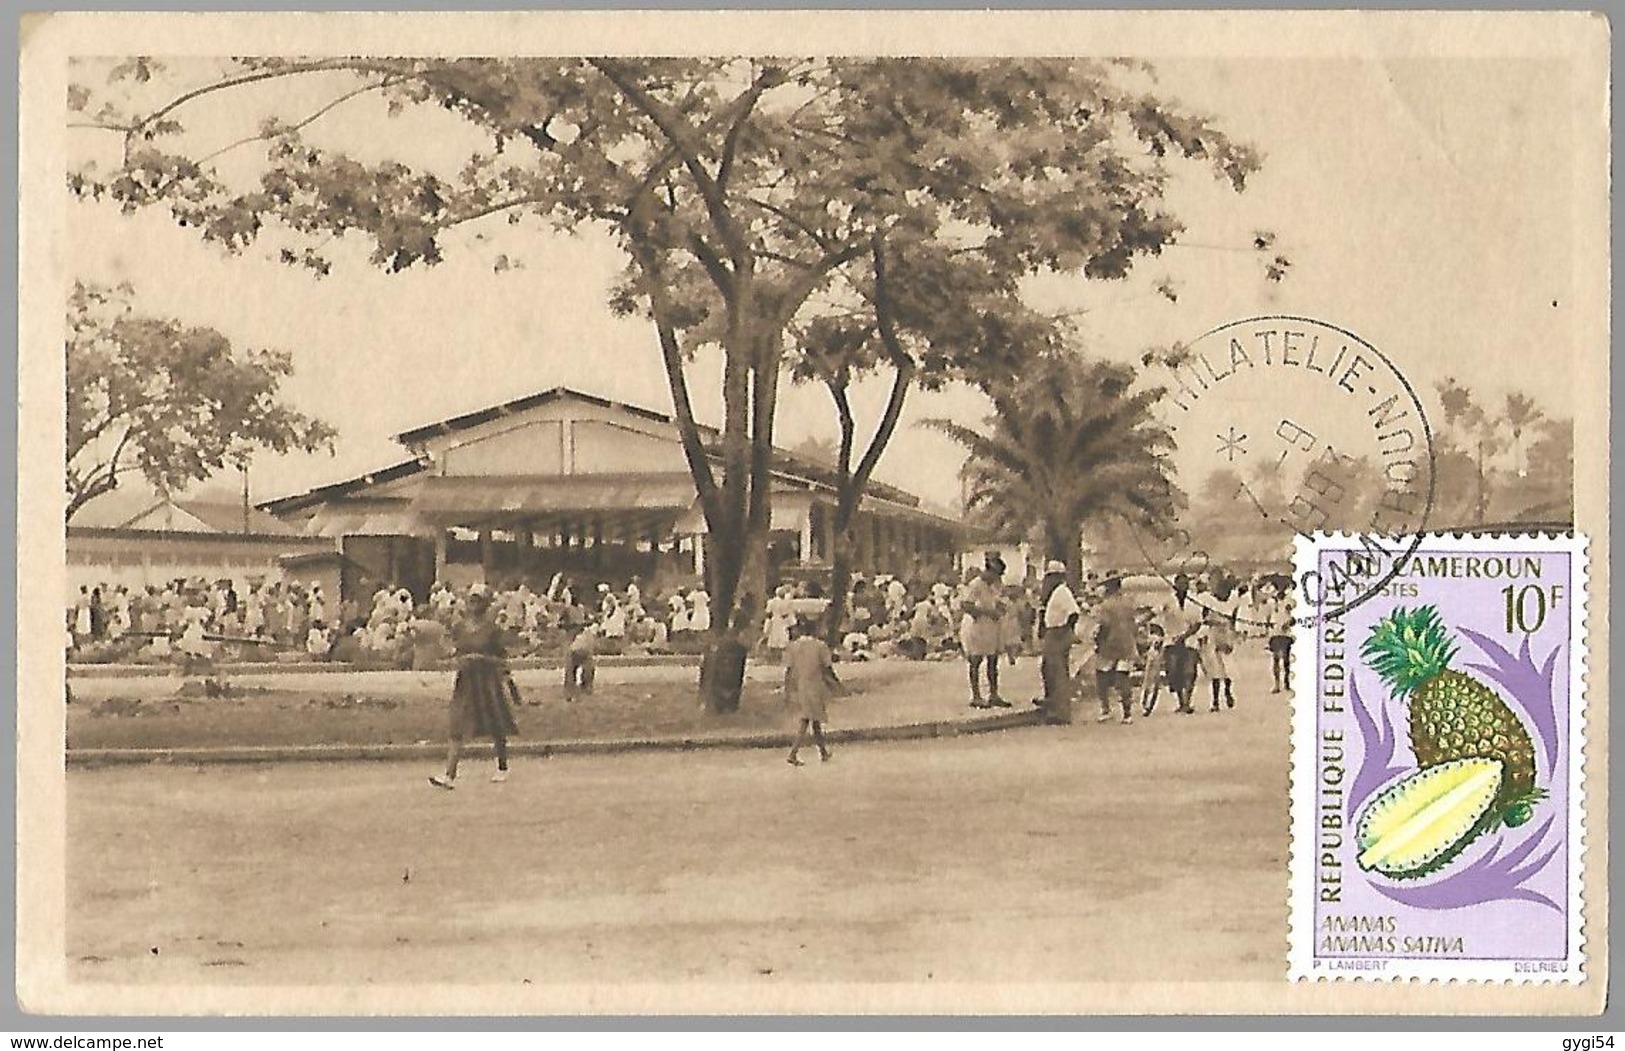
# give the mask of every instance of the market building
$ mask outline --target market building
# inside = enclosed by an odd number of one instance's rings
[[[567,388],[557,388],[397,434],[410,457],[384,470],[258,505],[304,537],[327,539],[344,595],[361,595],[382,584],[405,586],[421,597],[437,580],[456,586],[481,581],[499,585],[522,579],[544,586],[554,573],[606,581],[697,583],[704,578],[708,547],[707,530],[673,417]],[[950,570],[965,532],[958,520],[927,509],[916,495],[874,482],[858,512],[857,572],[907,574]],[[777,450],[773,469],[771,559],[777,574],[814,576],[828,569],[836,491],[832,469]],[[705,439],[714,445],[719,433],[707,429]]]

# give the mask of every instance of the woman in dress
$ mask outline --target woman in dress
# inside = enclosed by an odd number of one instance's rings
[[[1190,580],[1184,573],[1174,577],[1172,594],[1157,615],[1157,622],[1163,633],[1163,658],[1166,680],[1176,699],[1178,712],[1185,714],[1194,714],[1193,699],[1199,657],[1192,645],[1202,626],[1203,607],[1190,597]]]
[[[961,645],[967,659],[972,697],[970,706],[978,708],[1011,706],[999,694],[999,657],[1002,643],[1001,630],[1006,604],[1001,588],[1002,564],[989,559],[982,571],[967,583],[961,597]],[[986,670],[987,694],[984,702],[980,681],[980,671],[985,664]]]
[[[470,737],[491,737],[495,750],[498,768],[491,781],[507,781],[507,739],[518,732],[512,708],[520,700],[506,660],[501,631],[490,611],[490,599],[480,591],[467,597],[467,618],[459,625],[455,637],[458,668],[450,705],[450,727],[446,771],[428,778],[432,785],[449,790],[454,788],[464,741]]]
[[[1236,645],[1235,623],[1239,603],[1229,580],[1219,580],[1204,603],[1204,610],[1200,659],[1202,670],[1209,677],[1212,697],[1210,712],[1220,711],[1221,691],[1226,708],[1234,708],[1233,682],[1229,662]]]
[[[766,648],[775,659],[784,652],[790,644],[792,628],[796,619],[796,615],[791,597],[792,588],[787,585],[781,585],[766,605],[766,619],[764,628]]]
[[[329,618],[329,612],[326,601],[319,582],[312,582],[308,599],[308,616],[311,621],[321,621],[325,623]]]
[[[1019,657],[1030,651],[1035,613],[1034,605],[1026,588],[1019,584],[1005,587],[1006,610],[1001,622],[1001,640],[1004,653],[1011,667],[1015,666]]]
[[[265,628],[265,599],[259,585],[251,585],[249,592],[244,601],[243,632],[247,638],[261,638]]]
[[[696,633],[701,634],[708,632],[711,627],[710,599],[707,590],[697,589],[690,594],[691,608],[689,619],[689,630]]]
[[[798,719],[798,729],[787,758],[788,763],[795,766],[804,765],[798,755],[810,732],[823,762],[832,758],[823,735],[823,725],[827,720],[827,700],[840,685],[834,671],[831,651],[825,642],[817,637],[816,624],[812,619],[801,619],[796,621],[792,630],[796,636],[784,650],[785,681],[784,688],[786,701]]]
[[[682,640],[690,630],[690,619],[687,604],[680,588],[672,594],[668,600],[669,620],[669,634],[674,642]]]
[[[82,585],[79,589],[79,594],[74,609],[73,632],[77,640],[82,643],[90,638],[92,634],[92,621],[91,602],[88,587]]]

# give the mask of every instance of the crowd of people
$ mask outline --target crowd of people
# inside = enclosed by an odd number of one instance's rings
[[[243,584],[227,579],[178,578],[161,585],[81,585],[67,612],[67,646],[74,659],[177,659],[212,654],[223,639],[287,646],[304,645],[314,624],[324,626],[340,612],[318,583],[305,584],[297,581]]]
[[[1084,603],[1071,593],[1062,563],[1050,562],[1046,568],[1036,624],[1043,653],[1043,696],[1035,701],[1056,721],[1071,721],[1072,700],[1078,688],[1070,669],[1070,651],[1078,643],[1092,644],[1093,691],[1100,705],[1097,722],[1114,718],[1114,701],[1126,725],[1134,721],[1136,691],[1142,713],[1149,714],[1164,687],[1173,695],[1179,714],[1195,714],[1197,678],[1205,677],[1210,691],[1210,713],[1235,709],[1233,656],[1245,640],[1263,641],[1271,655],[1273,694],[1290,689],[1294,604],[1291,576],[1256,577],[1245,582],[1221,572],[1197,579],[1179,573],[1162,599],[1142,607],[1123,591],[1124,578],[1113,573],[1085,588]],[[972,704],[977,704],[975,661],[971,664]]]
[[[69,659],[99,661],[182,661],[190,658],[255,659],[271,656],[418,666],[449,657],[448,631],[464,616],[474,595],[486,601],[514,656],[560,655],[589,627],[598,638],[598,652],[668,652],[697,647],[711,625],[710,599],[701,588],[674,588],[664,595],[644,596],[636,579],[615,590],[606,582],[582,587],[559,576],[538,590],[523,581],[496,588],[478,583],[457,588],[436,584],[421,603],[403,586],[378,586],[367,601],[330,599],[319,582],[178,579],[159,586],[83,585],[66,612]]]
[[[1001,692],[1000,667],[1028,654],[1041,654],[1042,696],[1034,699],[1051,721],[1071,722],[1073,701],[1092,673],[1102,721],[1134,722],[1137,691],[1142,711],[1166,687],[1182,714],[1196,712],[1198,678],[1206,677],[1210,712],[1234,709],[1233,655],[1245,639],[1264,640],[1271,655],[1273,693],[1290,689],[1293,606],[1290,576],[1238,578],[1218,570],[1193,579],[1184,575],[1131,592],[1120,574],[1089,574],[1074,593],[1064,564],[1050,561],[1042,574],[1012,581],[1003,560],[992,554],[955,580],[858,576],[852,580],[839,625],[831,625],[827,598],[814,581],[779,584],[765,604],[756,654],[785,666],[785,697],[800,721],[788,759],[794,766],[809,735],[826,761],[831,754],[822,734],[827,699],[840,689],[835,659],[965,660],[972,707],[1012,708]],[[453,788],[464,739],[489,736],[497,743],[498,781],[506,777],[505,740],[515,730],[511,707],[518,699],[506,659],[527,656],[564,657],[565,697],[591,692],[598,654],[700,652],[712,628],[711,600],[704,588],[679,586],[646,591],[641,582],[583,584],[556,574],[544,588],[520,580],[504,586],[436,584],[422,602],[403,586],[377,586],[367,602],[331,599],[318,582],[178,579],[161,586],[84,585],[65,613],[69,659],[166,661],[264,659],[267,650],[299,660],[332,660],[415,668],[457,667],[447,771],[430,779],[439,787]],[[1087,654],[1076,678],[1071,667],[1072,649],[1082,646]]]
[[[191,659],[330,660],[423,669],[451,659],[453,631],[475,602],[484,603],[510,657],[563,657],[572,691],[590,690],[597,654],[699,652],[712,625],[711,597],[700,587],[648,588],[636,578],[619,585],[571,580],[561,574],[534,588],[528,582],[454,587],[436,584],[421,602],[402,586],[378,586],[366,601],[332,599],[318,582],[179,579],[160,586],[84,585],[67,611],[67,644],[73,660],[185,661]],[[1218,571],[1193,580],[1181,576],[1151,595],[1126,593],[1118,574],[1089,574],[1074,594],[1061,563],[1048,564],[1046,572],[1013,581],[1003,561],[992,555],[956,579],[855,576],[833,638],[838,659],[965,660],[971,705],[984,708],[1011,707],[1000,689],[1000,669],[1024,654],[1044,654],[1044,697],[1057,715],[1069,712],[1072,676],[1068,660],[1074,646],[1090,652],[1103,716],[1115,700],[1125,720],[1132,720],[1131,685],[1154,657],[1160,664],[1153,677],[1173,691],[1181,711],[1193,710],[1196,679],[1206,677],[1211,711],[1235,706],[1231,658],[1241,639],[1267,639],[1277,692],[1289,684],[1291,631],[1290,577],[1258,577],[1241,581]],[[763,660],[781,661],[797,634],[828,635],[827,598],[814,580],[780,584],[766,602],[755,653]]]

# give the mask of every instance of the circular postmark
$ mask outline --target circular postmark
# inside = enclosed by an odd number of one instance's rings
[[[1148,356],[1148,381],[1164,388],[1158,415],[1173,439],[1173,471],[1188,500],[1174,528],[1157,532],[1134,526],[1134,539],[1154,572],[1168,580],[1214,573],[1290,581],[1301,603],[1315,613],[1298,620],[1334,617],[1385,590],[1423,539],[1434,499],[1434,455],[1430,425],[1414,387],[1386,353],[1347,329],[1308,317],[1269,314],[1225,323],[1164,354]],[[1296,579],[1290,574],[1294,537],[1341,531],[1356,538],[1336,581],[1312,572]]]

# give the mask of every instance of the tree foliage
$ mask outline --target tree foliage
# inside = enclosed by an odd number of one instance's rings
[[[334,429],[277,402],[279,383],[291,373],[291,357],[284,351],[260,349],[238,350],[218,331],[136,313],[131,288],[78,282],[69,298],[66,350],[67,406],[66,516],[69,520],[88,502],[117,488],[122,477],[136,471],[160,491],[178,490],[228,466],[245,467],[256,448],[279,452],[331,448]]]
[[[1163,204],[1174,157],[1196,162],[1239,191],[1259,159],[1204,118],[1157,96],[1153,70],[1140,63],[1070,60],[725,58],[458,59],[372,58],[240,60],[214,78],[181,87],[157,63],[123,64],[112,85],[125,102],[99,102],[106,91],[79,84],[69,102],[124,145],[116,165],[70,172],[73,191],[135,208],[159,204],[208,239],[240,252],[275,224],[304,236],[299,249],[279,248],[280,259],[325,274],[332,264],[324,244],[364,238],[376,265],[392,271],[441,261],[446,230],[499,217],[573,230],[594,224],[612,232],[629,264],[612,305],[653,319],[689,464],[717,553],[710,566],[719,632],[754,630],[765,554],[775,413],[780,382],[791,374],[827,383],[842,425],[843,505],[860,496],[894,428],[909,386],[965,379],[992,386],[1021,369],[1027,354],[1055,344],[1054,323],[1021,304],[1021,281],[1043,271],[1114,281],[1179,239],[1181,223]],[[455,174],[318,142],[310,129],[335,108],[369,94],[384,99],[393,114],[421,106],[457,116],[485,139]],[[183,139],[186,107],[211,94],[294,77],[332,80],[332,98],[312,112],[272,118],[224,149],[201,155]],[[684,364],[701,343],[722,349],[724,422],[719,450],[706,449],[693,417]],[[894,391],[870,441],[860,452],[844,393],[859,376],[889,370]],[[218,154],[245,147],[264,153],[251,184],[232,184],[219,173]],[[128,102],[162,81],[170,90],[159,102]],[[1285,273],[1278,256],[1268,276]]]
[[[980,511],[996,531],[1023,537],[1036,525],[1042,528],[1049,557],[1065,560],[1075,581],[1081,565],[1081,532],[1089,523],[1115,518],[1152,531],[1163,531],[1174,519],[1186,499],[1174,480],[1173,435],[1152,411],[1164,391],[1136,386],[1137,372],[1128,365],[1054,353],[1037,359],[1016,379],[991,391],[995,410],[979,431],[948,419],[931,423],[966,447],[967,510]]]

